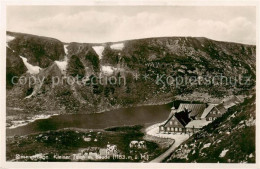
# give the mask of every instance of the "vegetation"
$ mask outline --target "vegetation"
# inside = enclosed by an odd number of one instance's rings
[[[69,61],[67,72],[68,70],[68,75],[75,77],[78,75],[78,76],[80,79],[84,77],[85,73],[85,69],[84,66],[80,60],[77,56],[73,55],[70,59],[70,63]]]
[[[142,126],[129,126],[127,127],[118,127],[106,129],[106,131],[100,130],[95,131],[78,129],[67,129],[56,131],[52,131],[36,134],[25,136],[18,136],[12,137],[7,139],[7,160],[15,159],[16,154],[27,156],[30,156],[41,153],[46,154],[50,157],[48,161],[64,161],[52,158],[54,154],[65,155],[69,155],[78,153],[80,148],[92,148],[90,147],[106,148],[107,144],[112,144],[117,146],[121,153],[127,156],[140,156],[140,154],[148,153],[151,159],[156,157],[165,150],[159,147],[156,143],[149,141],[145,141],[147,148],[143,149],[133,149],[129,148],[130,142],[134,140],[139,141],[144,140],[143,138],[144,134],[141,132]],[[131,160],[125,160],[111,159],[108,161],[123,161],[134,162],[143,161],[144,159],[139,158]],[[84,138],[90,138],[90,141],[85,141]],[[101,161],[107,161],[106,159]]]

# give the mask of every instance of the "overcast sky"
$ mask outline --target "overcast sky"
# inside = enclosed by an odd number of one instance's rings
[[[113,42],[122,40],[151,37],[170,36],[183,36],[206,37],[217,40],[237,42],[249,44],[256,44],[256,11],[255,7],[162,7],[148,7],[141,6],[115,7],[109,6],[105,7],[99,6],[94,7],[88,6],[81,7],[77,6],[8,6],[7,11],[7,30],[16,32],[20,32],[45,36],[53,37],[65,42],[106,42],[111,41]]]

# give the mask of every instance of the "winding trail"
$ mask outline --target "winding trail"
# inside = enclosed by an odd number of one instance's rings
[[[172,146],[166,151],[162,154],[153,160],[149,162],[151,163],[159,163],[161,162],[166,158],[173,152],[174,152],[177,147],[182,143],[188,139],[190,137],[184,137],[181,139],[174,140],[174,142]]]
[[[161,162],[166,158],[175,150],[177,146],[176,147],[175,140],[173,144],[167,151],[166,151],[162,154],[153,160],[149,162],[151,163],[160,163]]]

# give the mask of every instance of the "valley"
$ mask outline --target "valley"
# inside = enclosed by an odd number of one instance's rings
[[[255,151],[255,121],[256,46],[229,42],[217,41],[203,37],[164,37],[128,40],[117,42],[95,43],[62,42],[57,39],[28,34],[11,32],[7,31],[6,54],[6,107],[7,161],[58,161],[133,162],[149,162],[162,154],[164,162],[245,162],[254,163]],[[172,135],[168,138],[162,138],[147,134],[146,129],[157,123],[161,123],[167,119],[173,105],[183,103],[221,104],[222,100],[233,95],[246,98],[244,102],[229,109],[226,114],[189,136],[183,135]],[[251,146],[248,147],[243,143],[249,141]],[[119,79],[123,79],[123,83],[116,83]],[[81,80],[80,85],[75,79]],[[243,155],[236,156],[237,152]],[[237,145],[235,140],[240,141]],[[112,158],[106,159],[107,155]]]

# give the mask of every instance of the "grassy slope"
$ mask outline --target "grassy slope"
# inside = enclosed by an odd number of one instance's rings
[[[91,132],[91,130],[77,129],[67,129],[55,131],[46,132],[38,134],[34,134],[26,136],[11,137],[7,139],[7,160],[15,159],[15,154],[30,156],[41,153],[48,155],[50,159],[47,161],[63,161],[52,158],[54,154],[63,155],[69,155],[78,153],[78,149],[83,148],[97,147],[100,148],[106,148],[107,143],[118,145],[117,146],[122,155],[137,157],[137,159],[130,160],[126,159],[119,160],[115,159],[111,159],[107,161],[118,161],[139,162],[144,160],[140,158],[140,154],[143,154],[147,152],[150,156],[150,158],[154,158],[166,150],[160,147],[155,143],[150,141],[146,141],[147,149],[141,150],[143,149],[134,150],[134,152],[130,153],[129,143],[133,140],[144,140],[142,131],[141,133],[142,126],[130,126],[128,127],[121,127],[109,128],[105,130],[96,130]],[[93,139],[88,142],[83,141],[83,137],[87,137]],[[94,141],[95,138],[98,141]],[[102,160],[103,162],[108,160]]]

